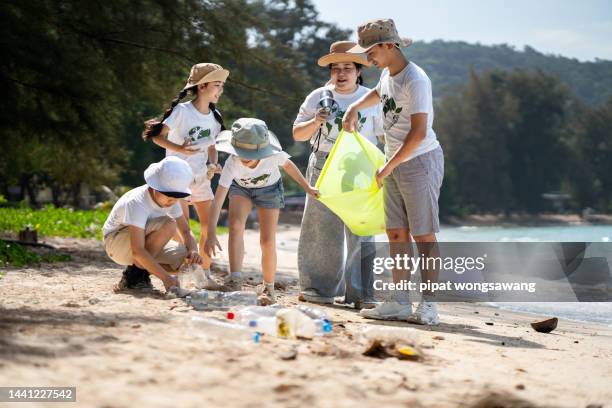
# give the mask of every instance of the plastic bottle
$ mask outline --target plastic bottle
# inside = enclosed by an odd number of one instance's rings
[[[324,310],[318,308],[312,307],[305,305],[298,305],[296,308],[308,316],[313,319],[323,319],[327,320],[328,319],[327,314]]]
[[[224,309],[229,309],[236,308],[242,306],[253,306],[257,305],[257,295],[255,292],[245,291],[237,291],[233,292],[216,292],[223,294],[223,299],[222,303]]]
[[[258,343],[260,338],[259,333],[255,332],[247,327],[238,324],[220,321],[216,319],[199,316],[193,316],[190,322],[190,333],[198,336],[209,337],[219,337],[226,341],[251,342]]]
[[[281,337],[278,332],[278,327],[277,318],[274,316],[262,316],[258,318],[249,321],[248,325],[249,329],[259,333],[276,337]]]
[[[228,320],[233,320],[238,323],[247,324],[251,321],[256,320],[261,317],[275,317],[278,310],[280,310],[281,306],[277,304],[273,305],[265,306],[247,306],[240,308],[236,309],[236,308],[230,310],[227,314]]]
[[[302,312],[296,309],[290,309],[288,308],[279,310],[276,315],[277,323],[277,332],[279,337],[294,339],[298,337],[309,339],[313,338],[317,330],[315,321]]]
[[[254,292],[243,291],[229,292],[222,292],[214,291],[200,290],[191,293],[191,295],[186,298],[188,303],[196,310],[226,310],[240,306],[257,305],[257,294]]]
[[[314,321],[316,326],[316,330],[315,334],[318,335],[324,335],[329,334],[332,330],[332,325],[330,321],[326,319],[315,319]]]
[[[177,273],[178,282],[180,287],[188,290],[193,289],[197,289],[194,274],[194,265],[182,264]]]

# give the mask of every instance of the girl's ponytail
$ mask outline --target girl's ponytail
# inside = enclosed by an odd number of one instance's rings
[[[217,121],[221,126],[221,131],[227,130],[226,129],[226,127],[224,125],[223,118],[220,113],[216,108],[216,106],[213,102],[209,103],[209,108],[213,113],[214,116]]]
[[[163,128],[163,121],[167,119],[171,114],[178,103],[187,95],[189,91],[192,91],[194,87],[181,90],[177,96],[172,102],[170,108],[166,110],[161,120],[157,121],[154,119],[145,122],[145,129],[142,135],[144,141],[147,141],[154,137],[158,136],[161,132]]]

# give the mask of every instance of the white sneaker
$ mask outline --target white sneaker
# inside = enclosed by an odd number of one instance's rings
[[[437,308],[437,304],[433,302],[421,301],[417,307],[414,314],[408,319],[408,321],[419,324],[426,325],[439,325],[439,318]]]
[[[395,301],[391,302],[384,302],[379,304],[375,307],[370,309],[363,309],[359,312],[361,316],[367,318],[381,320],[406,320],[412,315],[412,303],[402,304]]]

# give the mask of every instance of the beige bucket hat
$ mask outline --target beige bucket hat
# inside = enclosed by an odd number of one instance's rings
[[[333,63],[346,62],[354,62],[366,66],[370,65],[365,57],[355,53],[348,53],[349,50],[357,45],[355,42],[349,41],[338,41],[331,44],[329,53],[319,58],[318,65],[324,67]]]
[[[358,26],[357,30],[358,36],[358,44],[347,51],[349,53],[366,53],[373,47],[378,44],[385,43],[391,43],[406,47],[412,44],[412,40],[408,38],[401,38],[398,33],[394,21],[391,19],[379,19],[366,22]]]
[[[211,63],[200,63],[192,66],[187,83],[184,88],[184,90],[193,86],[210,82],[219,81],[225,82],[230,72],[217,64]]]

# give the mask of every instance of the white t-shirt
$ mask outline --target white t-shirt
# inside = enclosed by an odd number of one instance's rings
[[[208,158],[208,147],[215,144],[215,140],[221,129],[221,126],[214,117],[212,110],[207,114],[204,114],[198,111],[191,102],[180,103],[176,106],[171,114],[163,123],[169,127],[168,140],[181,146],[186,140],[190,140],[193,146],[198,146],[198,153],[191,155],[185,155],[181,153],[170,150],[166,150],[166,156],[176,156],[188,162],[193,170],[194,177],[206,173],[207,169],[206,167]]]
[[[260,188],[270,186],[276,183],[281,177],[279,166],[283,166],[291,156],[285,152],[281,151],[273,155],[260,160],[255,168],[250,168],[241,163],[239,156],[231,155],[225,162],[219,181],[219,185],[228,188],[234,179],[240,186],[247,188]]]
[[[157,205],[153,200],[148,190],[148,185],[144,185],[129,191],[122,196],[114,206],[104,224],[103,229],[103,236],[107,236],[110,233],[116,231],[125,226],[133,225],[144,230],[148,220],[164,216],[168,216],[175,218],[182,216],[182,209],[180,203],[176,202],[172,207],[163,208]]]
[[[338,107],[333,109],[327,121],[321,128],[321,137],[319,146],[319,150],[324,151],[330,151],[342,128],[342,119],[348,106],[371,90],[361,85],[351,94],[340,94],[335,91],[333,86],[327,86],[316,89],[308,95],[301,106],[296,119],[294,125],[305,122],[312,119],[316,114],[319,108],[318,103],[321,98],[321,94],[323,90],[332,90],[334,100],[338,103]],[[375,145],[377,144],[377,136],[385,134],[382,127],[382,105],[378,104],[375,106],[367,108],[359,112],[359,125],[358,129],[361,135],[370,141]],[[311,138],[311,144],[315,142],[316,131]]]
[[[387,67],[382,71],[380,80],[375,89],[380,96],[383,107],[384,127],[385,135],[385,152],[388,159],[401,147],[411,128],[411,115],[418,113],[427,113],[427,131],[426,136],[418,146],[405,161],[437,148],[439,143],[432,127],[434,118],[432,91],[431,81],[424,71],[414,63],[410,62],[405,68],[394,76],[390,76]]]

